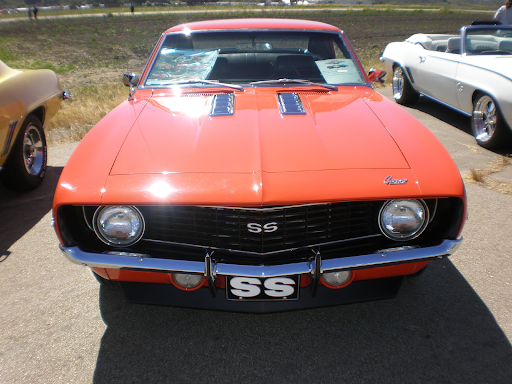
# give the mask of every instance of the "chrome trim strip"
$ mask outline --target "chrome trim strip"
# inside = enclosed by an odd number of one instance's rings
[[[434,212],[430,214],[430,218],[429,223],[430,224],[434,218],[436,213],[437,213],[438,203],[438,199],[435,199],[435,203],[433,211]],[[428,208],[428,205],[427,206]]]
[[[353,241],[378,237],[380,237],[384,235],[381,233],[376,234],[335,241],[313,244],[306,246],[283,249],[275,251],[263,253],[247,251],[243,251],[235,249],[231,249],[218,247],[206,246],[194,244],[182,243],[151,239],[142,239],[139,241],[144,241],[162,244],[168,244],[186,246],[205,249],[220,250],[225,250],[231,252],[243,254],[255,255],[262,256],[274,255],[276,254],[294,251],[303,248],[305,249],[313,247],[317,247],[327,245],[331,245]]]
[[[61,247],[68,260],[76,264],[99,268],[126,269],[167,273],[178,271],[184,273],[206,273],[206,261],[175,260],[136,256],[122,256],[84,252],[77,247]],[[441,257],[448,256],[455,252],[462,242],[462,238],[455,240],[444,240],[440,245],[429,247],[394,251],[332,259],[322,260],[320,268],[323,271],[377,267],[396,264],[420,261]],[[218,263],[212,265],[213,271],[209,272],[215,275],[256,277],[274,277],[312,273],[313,264],[309,261],[268,266],[262,265],[245,265]]]
[[[265,207],[247,207],[225,206],[206,206],[208,205],[202,206],[198,205],[197,207],[204,208],[227,209],[234,210],[242,210],[249,211],[262,212],[276,210],[305,207],[314,206],[320,206],[331,205],[339,202],[330,202],[328,203],[312,203],[308,204],[290,205],[281,206]],[[382,200],[383,203],[388,200]],[[377,201],[379,200],[374,200]]]
[[[241,32],[257,33],[266,32],[266,33],[276,31],[280,33],[299,32],[312,32],[326,34],[333,34],[339,36],[344,48],[349,54],[349,58],[353,60],[356,65],[357,72],[358,72],[362,81],[365,81],[367,77],[354,50],[348,38],[342,30],[338,29],[334,30],[328,29],[290,29],[268,28],[252,28],[248,29],[214,29],[210,30],[206,29],[200,29],[189,31],[193,34],[208,33],[221,33],[228,32],[232,33]],[[168,87],[160,87],[148,86],[146,85],[147,77],[151,71],[156,61],[154,56],[162,44],[168,36],[176,34],[184,34],[186,30],[180,30],[167,33],[165,32],[161,34],[143,70],[142,74],[146,74],[146,76],[140,78],[138,89],[168,89]],[[345,86],[349,87],[366,86],[372,88],[372,84],[369,82],[365,82],[361,83],[329,84],[335,86]]]
[[[9,151],[16,127],[19,120],[14,120],[16,121],[11,122],[8,127],[8,131],[4,147],[0,156],[1,157],[5,156],[8,152]]]
[[[443,105],[444,106],[462,114],[468,117],[472,117],[471,113],[468,113],[464,111],[446,103],[439,100],[431,96],[425,94],[421,92],[418,92],[418,93],[427,98],[432,100],[433,101]]]

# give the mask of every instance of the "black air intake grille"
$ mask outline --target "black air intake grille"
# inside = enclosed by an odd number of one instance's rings
[[[380,234],[377,221],[378,215],[382,202],[351,202],[343,203],[282,207],[256,209],[252,208],[188,207],[175,206],[139,207],[146,220],[146,232],[143,239],[177,243],[246,252],[263,253],[276,252],[301,247]]]

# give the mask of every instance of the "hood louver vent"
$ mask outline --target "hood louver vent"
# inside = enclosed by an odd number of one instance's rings
[[[226,116],[234,114],[234,98],[233,94],[218,94],[214,96],[212,103],[212,107],[210,112],[210,116]]]
[[[296,93],[278,93],[278,100],[281,114],[286,115],[302,115],[306,114],[304,107],[301,101],[300,96]]]

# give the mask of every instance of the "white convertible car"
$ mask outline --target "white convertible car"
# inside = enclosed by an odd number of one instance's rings
[[[471,117],[472,131],[478,143],[485,148],[512,147],[512,26],[486,22],[475,22],[471,25],[462,27],[459,35],[433,34],[416,34],[401,42],[396,42],[388,44],[381,58],[389,73],[393,72],[393,96],[397,103],[407,105],[415,103],[421,94]]]

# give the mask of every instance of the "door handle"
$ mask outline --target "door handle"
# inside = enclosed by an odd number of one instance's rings
[[[420,63],[424,63],[426,59],[426,57],[420,56],[419,55],[420,61]]]

